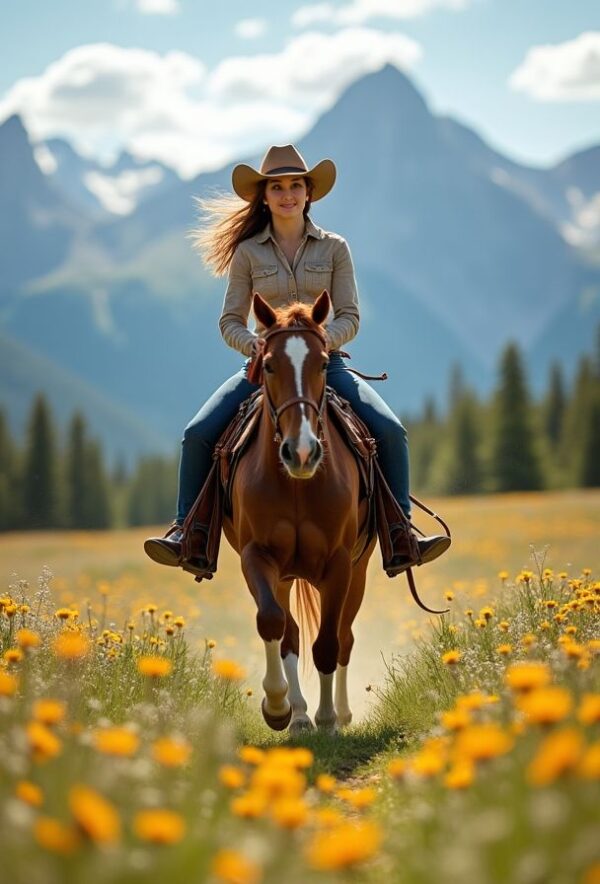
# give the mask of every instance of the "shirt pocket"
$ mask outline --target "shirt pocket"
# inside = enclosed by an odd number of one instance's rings
[[[257,266],[252,269],[252,280],[253,292],[257,292],[263,296],[268,298],[276,296],[278,292],[278,268],[276,264],[266,265]]]
[[[305,264],[305,284],[307,294],[314,298],[318,297],[325,288],[331,294],[331,288],[333,268],[332,262],[328,261],[307,261]]]

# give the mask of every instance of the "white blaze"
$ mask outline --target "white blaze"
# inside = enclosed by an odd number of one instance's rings
[[[285,347],[285,352],[292,364],[294,371],[297,393],[300,398],[305,394],[302,387],[302,375],[304,362],[309,350],[305,341],[302,337],[296,336],[291,336],[287,341]],[[301,410],[302,416],[299,436],[297,446],[297,450],[301,463],[305,463],[311,451],[311,445],[315,438],[309,421],[307,417],[304,404],[301,404]]]

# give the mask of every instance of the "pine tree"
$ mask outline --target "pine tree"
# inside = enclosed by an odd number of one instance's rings
[[[473,395],[464,391],[457,400],[449,417],[447,431],[449,450],[443,480],[443,492],[449,494],[473,494],[482,491],[482,470],[479,453],[480,437],[477,404]]]
[[[156,456],[141,458],[132,478],[129,496],[128,509],[128,523],[134,525],[155,524],[172,520],[175,507],[175,490],[177,486],[177,469],[175,460],[169,460]]]
[[[59,508],[55,435],[50,408],[43,394],[39,393],[35,398],[29,419],[22,479],[24,527],[29,528],[44,528],[57,527],[59,523]]]
[[[550,445],[551,450],[556,451],[561,440],[566,404],[566,397],[561,366],[555,362],[551,365],[548,391],[543,409],[543,420],[545,432]]]
[[[111,526],[111,514],[109,486],[103,461],[102,451],[98,441],[89,441],[86,446],[85,459],[85,469],[86,473],[85,492],[86,507],[85,526],[92,529],[105,529]]]
[[[407,426],[410,449],[411,467],[411,484],[418,493],[429,490],[432,466],[440,440],[441,426],[437,413],[435,402],[431,396],[425,400],[422,416],[419,420]]]
[[[595,358],[583,357],[580,360],[573,391],[566,414],[564,439],[562,448],[563,458],[569,469],[569,477],[576,486],[593,487],[600,485],[600,414],[600,360],[595,353]]]
[[[86,429],[84,417],[77,411],[72,418],[68,433],[68,445],[66,455],[66,523],[69,528],[85,528],[87,511],[86,490]]]
[[[541,471],[531,423],[532,410],[520,353],[516,344],[510,343],[501,356],[498,387],[494,399],[494,431],[490,466],[493,485],[497,491],[536,490],[542,488]]]
[[[16,491],[17,483],[17,462],[15,446],[9,428],[4,410],[0,408],[0,531],[5,531],[18,527],[19,521],[19,510]]]
[[[108,483],[104,467],[101,449],[98,443],[88,439],[86,423],[82,415],[78,412],[73,415],[69,430],[69,440],[66,459],[67,511],[67,525],[72,528],[83,529],[96,529],[109,527],[111,520]]]

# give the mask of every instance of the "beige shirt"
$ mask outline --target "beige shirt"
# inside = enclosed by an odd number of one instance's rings
[[[251,355],[252,343],[263,329],[257,322],[255,332],[248,329],[248,320],[252,304],[252,295],[256,290],[274,308],[285,306],[298,301],[311,305],[325,288],[329,291],[332,302],[333,315],[327,324],[328,349],[337,349],[356,335],[359,325],[358,295],[352,260],[347,243],[341,236],[321,229],[307,218],[304,234],[291,266],[275,239],[270,224],[261,232],[239,244],[235,251],[229,270],[229,277],[219,324],[222,336],[228,345],[247,356]]]

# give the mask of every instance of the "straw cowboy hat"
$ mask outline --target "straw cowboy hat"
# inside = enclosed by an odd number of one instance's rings
[[[253,200],[256,194],[256,187],[259,182],[266,179],[287,176],[309,176],[314,184],[312,198],[313,202],[325,196],[333,187],[336,177],[336,167],[332,160],[324,159],[312,168],[308,169],[305,160],[293,145],[273,146],[268,149],[261,163],[259,172],[245,164],[239,164],[234,167],[232,174],[232,185],[235,192],[244,200],[249,202]]]

